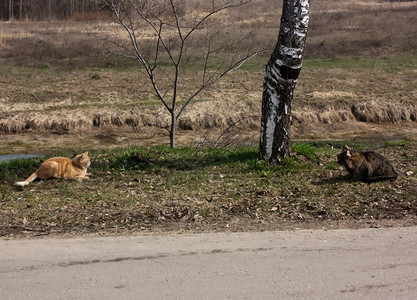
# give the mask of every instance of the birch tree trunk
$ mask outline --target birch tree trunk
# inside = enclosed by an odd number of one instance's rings
[[[291,134],[291,110],[293,94],[298,76],[302,66],[302,58],[306,41],[307,30],[309,19],[309,0],[284,0],[280,30],[276,46],[266,67],[262,100],[261,136],[260,139],[260,158],[271,161],[279,161],[292,153],[290,144]]]

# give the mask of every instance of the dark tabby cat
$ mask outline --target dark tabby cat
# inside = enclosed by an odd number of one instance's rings
[[[377,153],[373,151],[358,151],[350,149],[348,146],[345,146],[342,152],[337,156],[337,160],[338,164],[343,165],[355,180],[360,180],[366,182],[373,182],[387,180],[393,180],[398,178],[398,174],[395,170],[391,164],[388,159]]]

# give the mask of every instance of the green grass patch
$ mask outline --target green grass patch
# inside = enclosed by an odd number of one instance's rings
[[[152,147],[133,147],[104,151],[91,151],[92,164],[89,171],[93,174],[89,181],[78,182],[59,180],[35,181],[23,189],[12,185],[15,181],[24,179],[37,169],[42,160],[38,158],[0,162],[0,235],[22,234],[28,228],[30,232],[45,233],[55,232],[59,233],[74,232],[80,233],[155,230],[173,231],[182,230],[262,230],[266,228],[275,229],[286,222],[320,222],[324,221],[391,218],[397,219],[417,212],[417,203],[415,197],[415,176],[402,176],[398,180],[372,184],[353,181],[344,169],[336,164],[336,156],[345,144],[340,142],[299,142],[291,144],[293,155],[276,164],[258,159],[258,147],[249,147],[234,149],[200,149],[188,147],[172,149],[164,146]],[[373,148],[389,157],[399,172],[415,170],[417,156],[411,154],[417,151],[416,144],[392,143],[388,145],[378,145]],[[350,147],[361,148],[351,143]],[[363,149],[369,146],[360,145]]]
[[[409,146],[413,144],[413,142],[410,138],[406,137],[404,139],[400,140],[387,141],[385,144],[386,146],[391,147],[400,147],[398,146],[404,147]]]

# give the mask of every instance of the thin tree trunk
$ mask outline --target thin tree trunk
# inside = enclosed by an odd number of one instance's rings
[[[51,19],[51,13],[52,15],[51,11],[52,9],[52,5],[51,1],[53,0],[48,0],[48,14],[47,18],[50,19]]]
[[[9,0],[9,20],[13,20],[14,19],[13,12],[13,1],[11,0]]]
[[[70,6],[69,17],[71,17],[74,11],[74,0],[70,0]]]
[[[291,154],[291,111],[293,94],[298,76],[302,66],[302,60],[306,39],[309,17],[309,0],[284,0],[280,30],[277,44],[266,67],[262,100],[262,112],[260,146],[260,158],[272,161],[279,161],[287,156]]]
[[[171,148],[175,148],[175,142],[176,124],[176,119],[175,110],[172,110],[171,115],[171,121],[170,138],[170,146]]]

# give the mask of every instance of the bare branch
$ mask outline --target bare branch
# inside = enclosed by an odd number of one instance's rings
[[[262,51],[265,51],[263,50],[259,50],[257,51],[249,54],[239,60],[231,65],[228,69],[223,72],[212,78],[207,82],[203,82],[203,83],[198,90],[194,92],[194,94],[190,97],[189,98],[181,108],[177,115],[178,119],[182,113],[188,105],[192,102],[194,98],[198,95],[206,88],[212,85],[231,72],[240,68],[244,63],[252,58]]]
[[[175,128],[177,120],[188,106],[205,89],[213,85],[226,75],[239,68],[248,60],[264,50],[242,52],[242,45],[253,40],[252,36],[245,36],[233,43],[227,36],[228,32],[222,32],[226,27],[216,31],[211,29],[222,25],[216,20],[212,22],[208,20],[215,15],[227,9],[236,8],[248,3],[251,0],[224,0],[220,1],[212,0],[203,9],[192,14],[182,15],[182,10],[178,0],[105,0],[103,1],[112,11],[116,20],[127,33],[127,41],[106,39],[104,40],[110,44],[109,52],[123,57],[136,59],[140,65],[144,67],[144,73],[148,76],[153,90],[170,114],[172,123],[164,128],[170,133],[171,143],[175,135]],[[200,68],[201,79],[194,80],[193,87],[181,94],[183,69],[189,64],[197,63]],[[184,102],[177,108],[178,101],[183,94],[187,95]],[[230,64],[225,62],[224,52],[231,60]],[[230,50],[240,52],[230,57]],[[148,46],[152,44],[152,52],[147,52]],[[144,32],[151,32],[151,36],[143,36]],[[164,67],[167,62],[169,67]]]
[[[224,129],[223,127],[220,132],[217,136],[212,135],[206,132],[201,130],[200,133],[203,139],[202,142],[197,143],[196,148],[199,148],[204,146],[211,147],[215,148],[220,146],[223,147],[228,147],[236,143],[241,138],[242,134],[238,134],[233,137],[227,136],[228,134],[232,134],[232,129],[239,123],[245,120],[250,119],[257,119],[261,117],[257,115],[250,115],[248,116],[244,116],[237,120],[233,122],[228,126]]]
[[[245,116],[239,119],[231,124],[224,130],[223,131],[218,137],[215,141],[214,143],[214,147],[216,147],[221,139],[225,136],[225,134],[229,132],[231,128],[232,128],[237,124],[247,119],[252,118],[252,119],[258,117],[257,115],[252,115],[250,116]]]
[[[235,7],[237,7],[241,6],[250,2],[252,0],[243,0],[235,3],[233,2],[227,2],[217,8],[216,9],[214,1],[212,1],[212,10],[197,22],[184,37],[184,41],[208,19],[215,14],[223,10]]]
[[[137,6],[132,0],[128,0],[128,1],[132,6],[135,10],[139,17],[140,17],[148,24],[149,24],[154,31],[157,35],[160,42],[169,56],[172,62],[174,62],[174,60],[172,52],[170,48],[166,43],[162,36],[162,27],[164,23],[163,21],[154,15],[152,16],[159,22],[159,26],[156,26],[146,15],[142,13],[142,9]]]
[[[184,41],[184,38],[182,34],[181,25],[180,27],[178,15],[175,5],[174,0],[170,0],[170,2],[174,17],[175,18],[176,28],[178,32],[178,34],[183,44]]]

